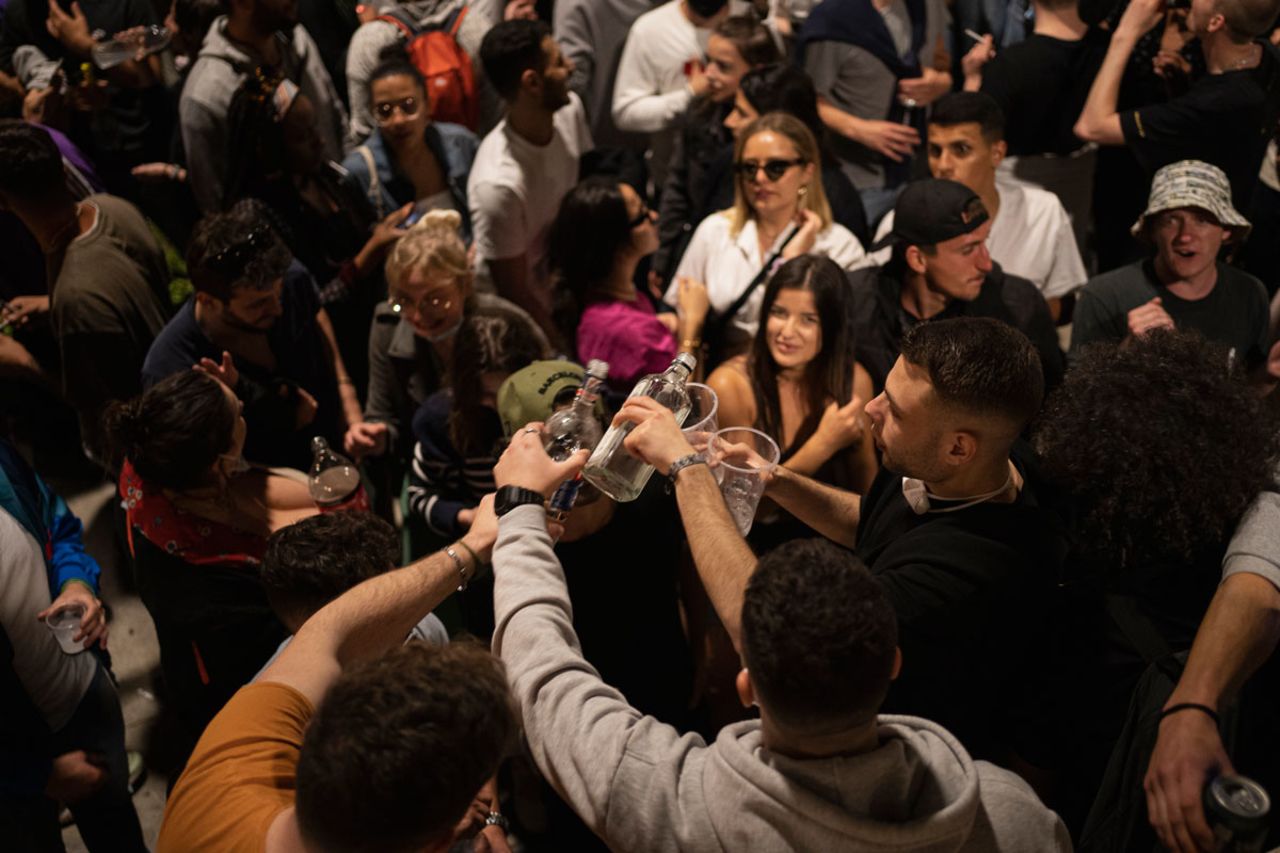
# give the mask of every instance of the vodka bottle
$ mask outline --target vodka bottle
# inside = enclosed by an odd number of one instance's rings
[[[312,439],[313,460],[308,479],[310,494],[322,513],[344,510],[369,510],[369,502],[361,481],[358,468],[347,457],[333,451],[323,437],[318,436]]]
[[[600,439],[602,431],[594,410],[601,388],[608,373],[608,364],[600,360],[591,360],[588,364],[583,385],[579,389],[570,408],[557,412],[548,419],[544,428],[546,452],[556,461],[562,461],[581,449],[594,450]],[[582,479],[580,474],[573,479],[562,484],[551,497],[548,509],[563,520],[573,506],[581,486]]]
[[[622,443],[634,425],[628,423],[611,427],[597,446],[583,471],[583,477],[615,500],[624,502],[637,499],[655,469],[628,452]],[[682,425],[693,406],[684,385],[697,362],[690,353],[679,353],[664,373],[646,376],[639,381],[629,396],[645,396],[653,398],[673,411],[677,423]]]
[[[129,60],[156,53],[165,49],[171,40],[171,34],[164,26],[139,26],[120,34],[121,38],[97,41],[91,49],[91,53],[94,65],[101,70],[109,70]]]

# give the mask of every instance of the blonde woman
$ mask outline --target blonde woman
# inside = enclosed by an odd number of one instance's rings
[[[471,259],[459,235],[461,216],[453,210],[437,210],[429,212],[396,243],[385,264],[389,298],[377,307],[371,329],[369,390],[362,422],[352,425],[345,434],[344,449],[355,457],[380,456],[389,451],[405,458],[412,447],[409,425],[414,412],[425,399],[443,385],[458,331],[467,317],[494,315],[513,315],[517,322],[527,322],[548,351],[545,336],[522,309],[494,294],[475,292]]]
[[[828,256],[846,271],[872,265],[860,243],[852,233],[834,221],[821,181],[821,163],[816,139],[804,124],[789,114],[772,113],[759,117],[743,130],[734,145],[735,206],[711,215],[699,225],[677,269],[675,280],[666,292],[666,302],[675,305],[680,278],[689,278],[705,285],[715,320],[708,318],[708,327],[719,322],[721,352],[711,354],[716,361],[745,351],[756,332],[764,283],[771,271],[763,268],[809,253]],[[724,315],[737,306],[730,317]]]

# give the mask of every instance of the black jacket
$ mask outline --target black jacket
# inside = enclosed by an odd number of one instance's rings
[[[906,331],[920,321],[906,312],[901,303],[902,265],[892,263],[884,267],[865,268],[848,273],[853,294],[852,308],[856,358],[870,373],[877,390],[881,389],[900,352],[901,339]],[[1039,353],[1044,371],[1046,389],[1054,387],[1061,381],[1066,365],[1047,304],[1035,286],[1025,279],[1004,273],[998,264],[994,264],[976,300],[969,302],[954,300],[932,320],[959,317],[990,317],[1004,321],[1026,334]]]

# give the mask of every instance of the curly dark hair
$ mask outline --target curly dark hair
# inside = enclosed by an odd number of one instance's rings
[[[335,512],[312,516],[275,532],[269,538],[261,566],[261,581],[271,606],[284,624],[294,630],[322,607],[357,584],[399,565],[400,549],[396,532],[388,522],[369,512]]]
[[[516,744],[517,716],[502,664],[477,642],[457,642],[441,647],[414,642],[343,674],[330,690],[307,728],[296,772],[298,822],[302,835],[319,849],[376,852],[416,850],[449,838],[476,793]]]
[[[1050,400],[1034,431],[1034,443],[1043,460],[1045,473],[1068,489],[1078,512],[1079,547],[1104,566],[1121,569],[1160,559],[1189,559],[1225,537],[1254,496],[1270,483],[1280,444],[1280,427],[1273,406],[1259,399],[1223,347],[1189,331],[1157,330],[1121,343],[1099,343],[1084,349]]]
[[[785,724],[814,734],[843,729],[866,721],[876,714],[889,688],[897,643],[897,619],[882,587],[856,556],[823,538],[788,542],[762,557],[745,593],[742,611],[742,652],[754,686],[769,713]]]

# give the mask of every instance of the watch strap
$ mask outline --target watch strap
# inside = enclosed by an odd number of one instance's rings
[[[498,489],[495,498],[495,512],[498,518],[520,506],[528,504],[545,505],[545,500],[542,494],[533,490],[517,486],[505,486]]]

